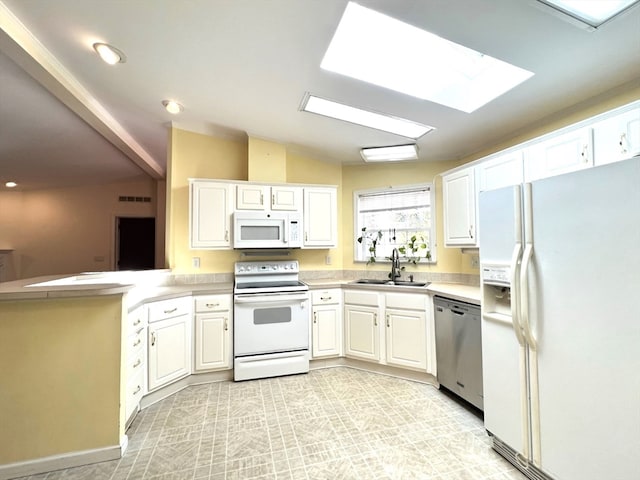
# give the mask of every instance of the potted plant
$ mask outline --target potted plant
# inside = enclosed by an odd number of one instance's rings
[[[361,243],[366,242],[370,245],[368,247],[369,257],[366,265],[376,262],[376,251],[377,245],[379,241],[383,235],[381,231],[377,231],[376,233],[371,232],[367,232],[367,228],[363,227],[361,231],[362,232],[361,236],[357,238],[358,243],[363,244]]]

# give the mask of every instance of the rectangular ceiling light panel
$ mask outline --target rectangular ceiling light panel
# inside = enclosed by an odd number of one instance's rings
[[[596,28],[639,1],[640,0],[538,0],[541,2],[548,5],[585,23],[592,27]]]
[[[419,98],[437,103],[466,112],[472,112],[531,77],[533,73],[452,42],[423,30],[354,3],[349,2],[321,64],[321,68]]]
[[[361,155],[364,161],[369,162],[384,162],[397,161],[418,160],[418,147],[414,144],[407,145],[403,145],[382,147],[361,148]]]
[[[399,135],[404,137],[416,139],[433,130],[433,127],[428,126],[407,120],[361,109],[311,95],[308,95],[302,105],[302,110],[376,129]]]

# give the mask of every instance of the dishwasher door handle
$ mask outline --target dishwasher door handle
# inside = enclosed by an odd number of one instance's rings
[[[451,309],[450,311],[454,314],[462,316],[463,314],[464,316],[466,312],[463,312]]]

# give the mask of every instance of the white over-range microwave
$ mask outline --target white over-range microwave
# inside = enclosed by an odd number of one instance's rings
[[[292,212],[251,212],[235,211],[234,216],[234,248],[241,249],[291,248],[300,248],[302,244],[301,233],[302,223],[300,214]]]

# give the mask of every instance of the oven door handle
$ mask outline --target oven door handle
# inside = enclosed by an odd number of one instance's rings
[[[272,294],[260,295],[252,294],[244,296],[238,295],[234,296],[234,304],[251,304],[274,303],[280,303],[303,302],[309,299],[307,294],[296,294],[285,293],[281,294]]]

